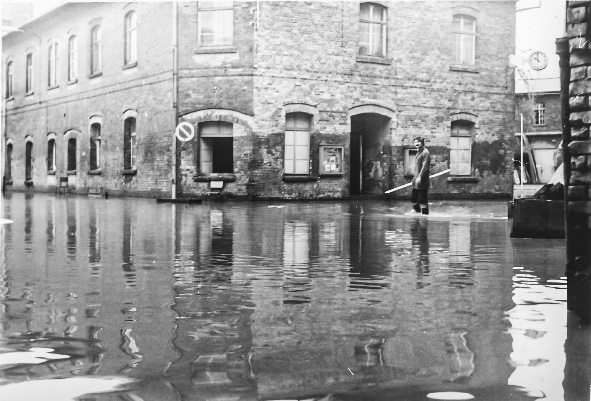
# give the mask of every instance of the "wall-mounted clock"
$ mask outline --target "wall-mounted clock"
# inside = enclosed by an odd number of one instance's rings
[[[543,52],[539,51],[534,51],[530,56],[528,61],[532,69],[537,70],[542,70],[546,67],[548,63],[548,59],[547,57]]]

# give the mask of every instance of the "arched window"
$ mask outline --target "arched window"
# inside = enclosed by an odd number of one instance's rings
[[[75,137],[71,137],[68,139],[67,146],[67,169],[68,173],[71,173],[76,171],[77,167],[77,162],[76,158],[77,150],[76,152],[77,142]]]
[[[97,26],[93,27],[91,31],[91,68],[90,70],[91,74],[96,74],[101,72],[102,46],[102,37],[101,28],[98,24]]]
[[[71,36],[68,41],[68,81],[75,81],[77,78],[78,54],[77,53],[77,36]]]
[[[33,91],[33,54],[29,52],[26,56],[26,76],[25,89],[27,94],[32,93]]]
[[[124,61],[125,65],[133,63],[137,61],[137,19],[135,11],[131,11],[126,14],[125,19],[125,38]]]
[[[95,170],[100,168],[100,160],[101,138],[101,125],[98,123],[93,123],[90,128],[90,170]]]
[[[474,128],[474,122],[463,120],[452,121],[451,127],[450,150],[450,175],[468,176],[472,174],[471,163],[471,150]]]
[[[55,172],[56,170],[56,145],[55,134],[51,134],[48,136],[47,147],[47,168],[48,172]]]
[[[199,133],[201,148],[201,172],[206,174],[213,173],[233,173],[233,124],[221,121],[212,121],[210,122],[204,122],[199,124]]]
[[[58,67],[58,42],[53,42],[49,44],[48,53],[48,87],[53,87],[57,85],[57,81],[58,73],[57,71]]]
[[[14,77],[13,64],[12,60],[7,63],[6,72],[6,98],[11,98],[13,95],[13,79]]]
[[[454,64],[475,65],[475,60],[476,27],[476,19],[472,16],[460,14],[460,15],[453,15],[453,60]]]
[[[124,169],[129,170],[137,168],[136,161],[137,163],[137,145],[136,122],[136,117],[129,117],[124,120]]]
[[[310,145],[311,117],[309,114],[298,112],[286,114],[285,146],[284,155],[284,174],[298,174],[309,175]]]
[[[387,18],[387,9],[383,6],[371,3],[364,3],[360,5],[360,21],[359,25],[360,29],[359,52],[360,55],[386,57],[386,40]]]
[[[11,180],[12,178],[12,163],[13,143],[9,142],[6,147],[6,151],[5,170],[5,174],[6,180]]]
[[[32,140],[28,139],[26,139],[25,148],[25,180],[27,181],[31,181],[32,179],[33,167],[33,144]]]

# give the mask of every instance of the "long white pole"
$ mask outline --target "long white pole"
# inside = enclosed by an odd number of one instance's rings
[[[521,150],[520,171],[520,178],[521,192],[520,197],[523,198],[524,196],[524,184],[523,186],[524,180],[524,139],[523,134],[524,136],[523,129],[523,115],[521,112],[521,131],[520,136],[521,146]]]
[[[412,185],[412,182],[394,188],[384,192],[387,193],[385,194],[400,190],[401,189],[406,188]],[[446,170],[440,172],[429,176],[431,178],[437,177],[439,176],[450,172],[450,169],[446,169]]]

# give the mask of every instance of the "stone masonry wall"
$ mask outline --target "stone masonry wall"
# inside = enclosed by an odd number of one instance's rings
[[[569,117],[570,135],[563,135],[565,169],[565,184],[567,192],[567,276],[569,288],[569,309],[577,310],[586,321],[591,320],[590,307],[591,248],[589,246],[591,239],[591,141],[589,132],[591,128],[591,50],[589,44],[591,37],[590,23],[591,1],[570,1],[567,7],[567,36],[569,40],[568,65],[560,66],[570,74],[570,84],[568,88],[569,104],[567,112]]]
[[[426,136],[426,144],[432,154],[432,172],[448,168],[451,122],[459,115],[472,115],[475,123],[473,151],[473,180],[459,180],[433,179],[433,196],[463,197],[471,194],[508,195],[512,193],[512,151],[514,136],[513,70],[507,65],[507,58],[514,50],[514,2],[379,2],[388,7],[387,57],[381,61],[358,56],[359,24],[359,2],[261,2],[255,68],[254,111],[258,126],[260,164],[256,171],[256,180],[273,184],[266,187],[283,194],[325,192],[348,193],[349,170],[340,178],[320,178],[317,182],[292,184],[281,180],[281,164],[272,162],[283,159],[281,147],[275,146],[273,139],[284,131],[286,105],[303,104],[315,108],[312,137],[313,142],[345,145],[345,160],[349,158],[352,108],[370,105],[393,111],[389,139],[382,143],[384,189],[409,182],[404,176],[404,149],[412,146],[412,139],[418,135]],[[452,20],[454,7],[474,7],[478,12],[477,24],[476,63],[473,69],[456,68],[452,64]],[[426,21],[437,29],[425,29]],[[408,192],[401,191],[394,195],[408,196]]]
[[[174,111],[172,107],[172,26],[161,21],[172,21],[171,5],[166,3],[141,3],[70,3],[25,27],[23,33],[14,33],[3,39],[3,61],[12,60],[14,67],[14,97],[6,101],[6,139],[13,143],[12,188],[16,190],[53,191],[59,178],[67,175],[67,132],[74,131],[77,142],[77,163],[75,176],[69,176],[71,190],[82,193],[99,189],[112,195],[155,196],[170,195],[171,169],[171,140],[174,129]],[[123,114],[130,110],[136,113],[137,147],[137,172],[133,175],[123,175]],[[123,17],[131,8],[137,11],[138,49],[137,66],[123,69]],[[89,54],[90,30],[95,23],[102,26],[102,75],[90,78]],[[89,140],[90,120],[93,116],[102,122],[100,174],[90,174],[89,158],[90,144]],[[59,53],[57,88],[47,87],[48,43],[51,39],[57,40]],[[76,82],[68,82],[67,53],[69,35],[76,35],[78,39],[78,75]],[[33,160],[32,187],[25,186],[25,139],[28,135],[33,140]],[[25,58],[27,51],[34,54],[34,94],[25,95]],[[48,134],[56,134],[56,170],[54,174],[47,174]]]

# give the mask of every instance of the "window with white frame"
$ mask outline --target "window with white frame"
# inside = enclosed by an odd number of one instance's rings
[[[545,105],[543,102],[539,102],[535,104],[534,109],[534,125],[545,125]]]
[[[204,122],[199,124],[200,152],[200,162],[201,172],[206,174],[217,173],[233,173],[233,124],[221,121],[213,121],[211,122]]]
[[[56,168],[56,138],[55,134],[49,134],[48,136],[47,147],[47,168],[48,172],[55,172]]]
[[[68,81],[75,81],[77,78],[78,59],[77,48],[77,36],[71,36],[68,41]]]
[[[11,98],[13,95],[13,81],[14,77],[13,64],[12,60],[7,63],[6,70],[6,98]]]
[[[309,114],[298,112],[286,114],[285,146],[284,155],[284,174],[298,174],[309,175],[310,147],[311,117]]]
[[[137,144],[136,121],[136,117],[129,117],[124,120],[124,169],[129,170],[137,168]]]
[[[90,70],[91,74],[96,74],[101,72],[102,44],[102,34],[100,26],[94,26],[91,31],[91,66]]]
[[[198,47],[229,46],[233,45],[233,1],[198,1]]]
[[[26,78],[25,87],[26,93],[32,93],[33,91],[33,54],[29,52],[26,56]]]
[[[384,57],[386,56],[386,42],[387,20],[387,9],[383,6],[371,3],[364,3],[360,5],[360,21],[359,25],[360,29],[359,54],[362,55]]]
[[[90,128],[90,156],[89,160],[90,164],[90,170],[96,170],[100,168],[100,160],[101,138],[101,127],[100,123],[93,123]]]
[[[470,65],[475,65],[475,60],[476,27],[476,19],[468,15],[453,15],[453,64]]]
[[[137,61],[137,17],[135,11],[130,11],[125,15],[125,19],[124,23],[125,27],[124,59],[125,65],[131,64]]]
[[[58,42],[53,42],[49,44],[48,53],[48,87],[53,87],[57,85],[58,69]]]
[[[460,120],[458,121],[453,121],[451,127],[450,150],[450,175],[463,176],[467,176],[471,175],[471,149],[474,126],[474,122]]]

